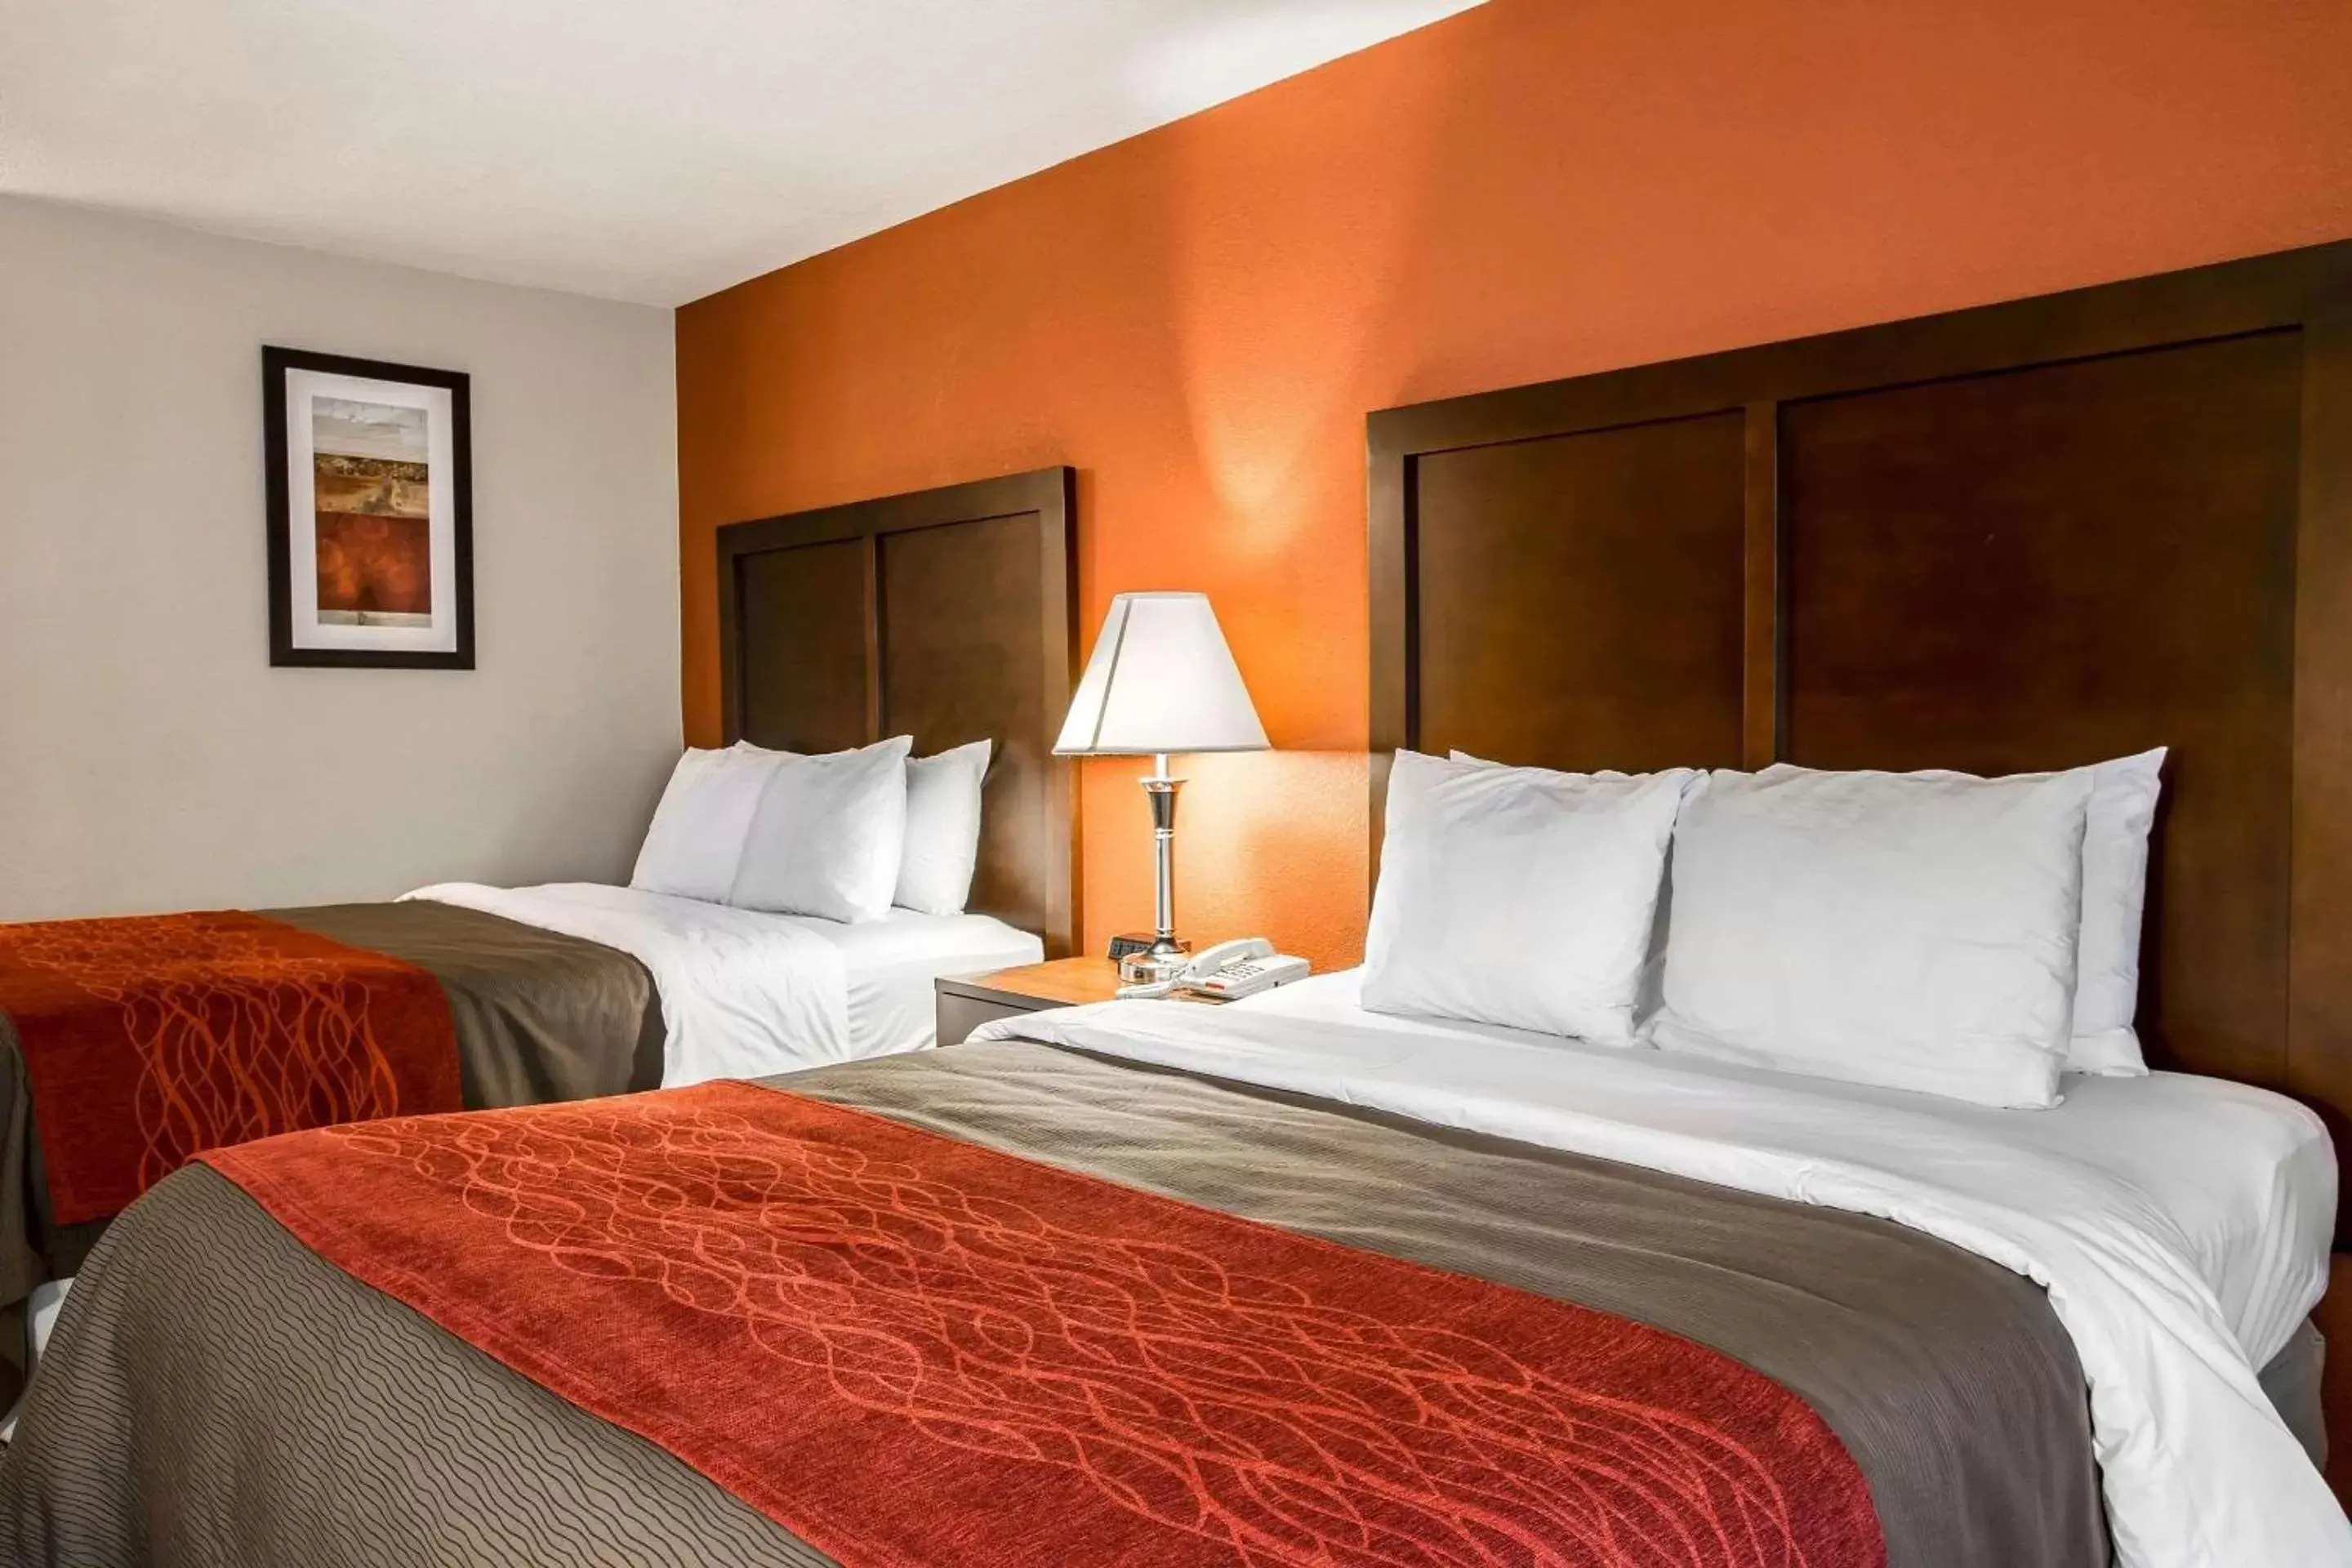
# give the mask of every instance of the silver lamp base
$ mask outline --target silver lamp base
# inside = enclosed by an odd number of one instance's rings
[[[1127,953],[1118,959],[1118,973],[1121,984],[1158,984],[1173,978],[1188,963],[1192,945],[1188,940],[1170,937],[1157,939],[1147,950]]]
[[[1192,944],[1175,936],[1172,879],[1172,847],[1176,799],[1183,780],[1169,776],[1166,753],[1154,753],[1154,773],[1139,780],[1150,804],[1154,831],[1156,883],[1156,929],[1146,948],[1137,937],[1116,938],[1113,947],[1123,985],[1159,984],[1174,978],[1186,964]]]

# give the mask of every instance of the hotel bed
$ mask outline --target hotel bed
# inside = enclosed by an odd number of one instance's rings
[[[1071,1563],[2188,1568],[2352,1563],[2352,1530],[2312,1463],[2307,1314],[2325,1280],[2352,973],[2329,949],[2352,924],[2348,645],[2298,618],[2352,602],[2352,247],[2336,247],[1373,416],[1374,913],[1367,970],[1220,1009],[1139,1001],[1000,1019],[963,1047],[614,1100],[334,1128],[215,1152],[156,1186],[95,1251],[0,1469],[0,1541],[26,1562],[764,1563],[977,1568]],[[1900,1089],[1719,1059],[1654,1035],[1611,1046],[1460,1022],[1498,999],[1472,986],[1446,1018],[1393,1005],[1397,868],[1432,865],[1417,775],[1557,795],[1559,810],[1515,821],[1548,847],[1579,801],[1667,794],[1662,822],[1591,840],[1642,896],[1605,926],[1621,1025],[1634,1015],[1645,941],[1664,943],[1654,1022],[1698,1016],[1685,938],[1725,916],[1693,849],[1743,795],[1803,792],[1779,762],[1903,795],[1875,767],[2062,772],[1920,787],[2043,814],[2011,863],[2055,890],[1999,974],[2038,970],[2040,1098]],[[2136,1029],[2155,1072],[2061,1078],[2089,927],[2089,763],[2171,745],[2148,847]],[[1470,931],[1447,959],[1530,991],[1580,979],[1521,925],[1459,900],[1422,909]],[[1872,889],[1932,923],[1951,884],[1891,875]],[[1860,956],[1839,981],[1890,991]],[[1962,978],[1985,955],[1940,937]]]

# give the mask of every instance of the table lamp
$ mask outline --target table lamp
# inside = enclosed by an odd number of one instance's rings
[[[1269,743],[1208,599],[1199,593],[1148,592],[1116,595],[1078,686],[1054,752],[1065,756],[1150,755],[1155,770],[1139,780],[1151,804],[1157,868],[1157,928],[1147,947],[1120,956],[1120,976],[1125,984],[1157,984],[1181,970],[1192,944],[1178,938],[1173,929],[1172,853],[1176,795],[1183,780],[1169,775],[1169,753],[1265,750]]]

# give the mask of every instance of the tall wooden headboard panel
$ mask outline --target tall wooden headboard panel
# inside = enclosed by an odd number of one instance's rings
[[[919,756],[983,738],[996,743],[984,788],[982,835],[971,908],[1042,935],[1050,957],[1072,952],[1080,928],[1075,868],[1076,813],[1072,765],[1051,753],[1073,688],[1076,639],[1075,470],[1058,468],[720,527],[717,533],[725,739],[812,753],[851,748],[899,733],[911,734]]]
[[[2352,1109],[2352,244],[2338,244],[1885,326],[1383,412],[1370,420],[1375,867],[1388,752],[1399,745],[1575,769],[1767,764],[2018,771],[2074,765],[2164,744],[2173,747],[2155,847],[2140,1021],[2155,1061],[2289,1089],[2342,1120]]]

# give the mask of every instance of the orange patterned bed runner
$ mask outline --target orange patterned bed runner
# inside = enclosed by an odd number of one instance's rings
[[[456,1037],[446,997],[433,976],[415,966],[239,910],[0,925],[0,1009],[13,1024],[31,1089],[53,1216],[60,1225],[108,1218],[198,1152],[274,1134],[397,1113],[455,1110],[461,1105]]]
[[[206,1155],[316,1252],[578,1405],[655,1441],[848,1568],[1244,1564],[1256,1568],[1872,1568],[1885,1553],[1864,1478],[1835,1436],[1796,1394],[1707,1347],[1611,1315],[1263,1226],[786,1093],[735,1083],[626,1099],[338,1128]]]

